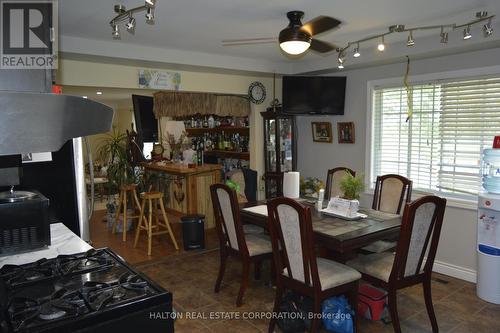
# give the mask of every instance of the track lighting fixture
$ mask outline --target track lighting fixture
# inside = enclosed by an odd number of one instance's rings
[[[356,44],[358,45],[354,48],[353,57],[356,57],[354,58],[360,57],[361,53],[360,55],[359,48],[359,43]]]
[[[410,30],[409,35],[407,41],[407,46],[410,47],[414,46],[415,44],[412,33],[412,30]]]
[[[133,15],[134,14],[145,11],[146,22],[150,24],[154,24],[154,11],[156,3],[156,0],[145,0],[144,4],[140,6],[127,10],[125,6],[121,4],[115,5],[114,8],[116,15],[109,23],[112,28],[112,34],[114,39],[120,39],[119,24],[124,24],[127,30],[132,33],[135,31],[136,25],[136,20]]]
[[[358,57],[361,55],[359,51],[359,45],[362,41],[364,43],[368,41],[380,40],[377,46],[377,50],[380,52],[384,52],[386,48],[385,41],[385,36],[396,33],[408,32],[407,45],[409,47],[415,46],[415,41],[413,37],[413,32],[419,30],[433,30],[440,29],[440,43],[447,44],[449,39],[449,32],[452,31],[463,29],[463,39],[466,40],[472,38],[471,27],[477,24],[482,24],[482,29],[484,37],[490,37],[493,33],[492,21],[495,15],[490,15],[485,11],[476,13],[476,19],[460,24],[446,24],[440,25],[420,26],[408,28],[402,24],[393,25],[388,27],[388,31],[376,35],[372,35],[355,41],[348,42],[346,46],[342,48],[338,47],[337,51],[339,54],[338,60],[339,64],[339,68],[343,67],[346,52],[349,48],[353,47],[353,57]]]
[[[385,50],[384,35],[380,36],[382,37],[381,42],[379,43],[377,47],[378,51],[383,52]]]
[[[147,22],[152,22],[154,19],[154,8],[152,7],[148,7],[145,15]]]
[[[492,35],[493,31],[492,25],[491,22],[492,21],[491,18],[487,21],[489,22],[483,26],[483,31],[484,37],[488,37]]]
[[[470,39],[472,36],[470,32],[470,25],[468,25],[467,28],[464,28],[463,35],[463,39],[466,40]]]
[[[338,62],[338,64],[337,68],[340,69],[344,69],[344,64],[340,62]]]

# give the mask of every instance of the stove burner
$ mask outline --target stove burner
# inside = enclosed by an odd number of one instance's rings
[[[41,280],[47,278],[53,277],[55,273],[55,268],[53,264],[46,259],[41,259],[27,266],[10,265],[8,264],[3,266],[0,270],[0,278],[8,285],[14,286],[28,282]]]
[[[51,303],[46,303],[41,306],[40,312],[38,316],[41,319],[47,321],[58,319],[64,317],[67,313],[63,310],[55,308]]]
[[[123,288],[131,290],[138,290],[142,291],[147,289],[148,283],[143,278],[138,275],[132,275],[128,273],[124,273],[120,278],[120,284],[121,284]]]
[[[57,257],[62,275],[67,275],[73,273],[80,273],[99,268],[107,267],[113,264],[113,262],[106,254],[105,250],[99,250],[91,249],[83,255],[61,255]]]
[[[38,301],[32,299],[21,297],[15,297],[11,299],[8,305],[8,312],[14,329],[17,330],[22,328],[36,318],[40,312],[40,305]]]

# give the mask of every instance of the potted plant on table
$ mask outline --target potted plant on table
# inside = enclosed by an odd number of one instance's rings
[[[317,198],[319,193],[320,189],[324,189],[325,187],[324,183],[319,179],[314,177],[309,177],[305,179],[303,178],[300,179],[300,191],[301,195],[309,197]]]
[[[340,183],[340,188],[343,193],[343,197],[339,198],[333,198],[329,204],[332,209],[341,214],[349,217],[353,217],[357,214],[359,207],[359,200],[361,191],[363,191],[365,187],[362,176],[354,176],[348,171],[346,171],[346,175],[342,179]]]

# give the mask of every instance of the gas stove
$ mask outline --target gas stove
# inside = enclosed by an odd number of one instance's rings
[[[130,267],[119,257],[108,249],[93,250],[73,255],[61,255],[53,259],[44,259],[24,265],[4,265],[0,270],[0,293],[5,294],[1,305],[3,318],[1,325],[3,332],[104,332],[121,328],[128,332],[134,328],[151,332],[173,332],[173,322],[168,319],[158,319],[155,313],[171,313],[172,295]]]

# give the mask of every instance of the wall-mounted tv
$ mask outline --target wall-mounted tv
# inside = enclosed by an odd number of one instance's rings
[[[345,93],[346,83],[346,77],[307,76],[283,76],[282,98],[283,104],[283,113],[290,114],[319,114],[340,115],[344,114]]]
[[[136,126],[136,130],[138,134],[139,138],[141,142],[158,142],[158,124],[153,111],[153,97],[147,96],[136,95],[132,95],[132,98],[134,110],[134,117]]]

